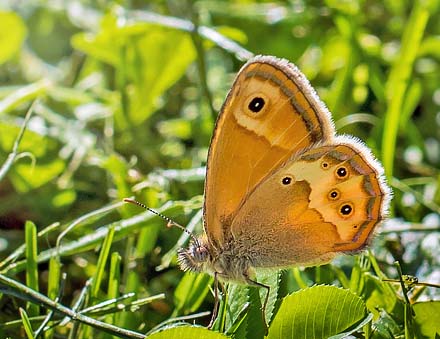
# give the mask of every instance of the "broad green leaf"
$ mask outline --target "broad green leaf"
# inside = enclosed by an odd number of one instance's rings
[[[100,61],[116,67],[121,64],[121,56],[119,53],[122,47],[126,42],[125,34],[121,34],[120,28],[117,27],[116,18],[109,16],[104,16],[101,22],[101,29],[98,34],[84,33],[79,33],[73,36],[71,42],[74,48],[80,50],[86,54]]]
[[[419,302],[414,304],[413,309],[415,313],[415,326],[417,334],[419,339],[430,338],[434,338],[440,334],[440,301],[429,301],[425,302]]]
[[[8,175],[16,190],[23,193],[48,183],[62,173],[65,167],[65,163],[59,158],[53,156],[57,154],[56,143],[52,140],[42,135],[26,130],[19,147],[19,153],[26,152],[32,155],[17,160],[13,165]],[[3,162],[7,155],[12,149],[14,141],[19,132],[19,127],[6,123],[0,123],[0,162]],[[35,158],[35,163],[31,160]]]
[[[17,191],[18,191],[23,193],[41,186],[49,182],[63,172],[66,163],[59,159],[50,160],[46,162],[43,160],[39,161],[37,158],[37,162],[34,167],[29,160],[20,160],[20,162],[16,163],[13,169],[10,173],[10,177]]]
[[[370,314],[364,318],[364,319],[348,329],[341,333],[340,334],[329,337],[329,339],[341,339],[345,338],[350,334],[352,334],[358,331],[362,331],[362,328],[370,322],[373,318],[373,314],[371,312]]]
[[[272,318],[277,300],[281,274],[278,270],[278,272],[270,271],[271,270],[264,272],[257,272],[257,281],[270,287],[269,295],[265,313],[266,320],[269,325]],[[259,293],[261,302],[263,303],[266,296],[266,289],[262,288],[259,288]]]
[[[132,74],[135,86],[130,89],[129,96],[131,100],[129,112],[130,119],[132,123],[139,123],[148,118],[151,113],[160,106],[159,97],[176,82],[182,77],[190,63],[195,60],[196,54],[190,35],[187,33],[180,31],[168,29],[158,26],[150,25],[145,34],[141,37],[133,39],[132,43],[136,44],[135,51],[138,65]]]
[[[397,319],[394,319],[394,315],[391,315],[385,311],[381,311],[378,319],[374,321],[374,332],[372,338],[377,339],[393,339],[399,336],[403,331],[399,324]]]
[[[228,329],[236,322],[237,318],[242,310],[243,306],[249,301],[249,293],[250,287],[246,285],[241,285],[232,283],[228,285],[227,291],[228,297],[227,295],[228,302],[226,316],[226,329]]]
[[[362,331],[362,328],[370,322],[373,318],[373,314],[371,313],[370,313],[361,321],[352,326],[343,332],[339,333],[341,334],[332,335],[329,339],[340,339],[347,338],[348,335],[354,333],[358,331]]]
[[[247,334],[247,338],[256,338],[259,336],[263,337],[264,331],[264,325],[262,321],[262,315],[261,308],[266,296],[267,292],[265,288],[256,287],[245,285],[241,285],[233,283],[229,285],[228,292],[228,301],[226,319],[226,329],[229,330],[236,322],[238,318],[241,322],[240,316],[244,306],[248,302],[250,303],[247,311],[247,316],[245,320],[248,329]],[[277,299],[279,286],[280,274],[279,272],[269,271],[265,272],[259,271],[256,276],[256,280],[261,283],[270,287],[269,297],[265,312],[266,322],[269,324],[272,317]]]
[[[183,327],[178,327],[170,329],[155,333],[149,336],[148,335],[148,339],[224,339],[229,338],[221,333],[211,331],[201,327],[193,327],[185,326]]]
[[[22,151],[31,152],[37,158],[43,156],[49,148],[49,147],[54,145],[50,139],[44,137],[44,136],[31,131],[32,130],[27,129],[24,134],[24,136],[20,143],[19,148],[19,152],[24,152]],[[0,154],[4,153],[3,154],[11,152],[13,147],[14,142],[20,130],[20,127],[12,123],[0,122]],[[3,160],[0,156],[0,161]]]
[[[393,288],[389,283],[381,281],[380,279],[372,275],[368,274],[364,274],[364,287],[362,291],[368,310],[377,316],[379,316],[380,310],[384,309],[388,312],[391,312],[395,308],[398,301],[396,294]]]
[[[260,298],[260,292],[258,287],[249,287],[249,307],[247,311],[248,314],[245,320],[247,327],[246,339],[254,339],[263,338],[266,330],[263,321],[261,308],[263,307],[264,297]],[[260,289],[266,293],[266,289],[262,288]]]
[[[147,119],[160,105],[159,98],[178,80],[182,77],[190,63],[195,60],[196,53],[189,33],[154,24],[138,23],[122,26],[118,24],[116,18],[109,16],[105,16],[101,24],[101,29],[97,35],[83,33],[75,35],[72,40],[73,46],[94,58],[108,64],[112,65],[115,69],[116,86],[128,97],[126,108],[130,122],[137,124]],[[119,127],[125,127],[127,116],[117,114],[116,121]]]
[[[284,299],[270,327],[268,337],[270,339],[290,339],[327,338],[341,333],[352,327],[356,326],[365,318],[367,310],[362,299],[350,291],[332,286],[320,285],[305,289],[294,293]]]
[[[26,27],[22,19],[16,14],[12,12],[0,11],[0,65],[6,61],[12,58],[21,48],[23,42],[26,36]]]

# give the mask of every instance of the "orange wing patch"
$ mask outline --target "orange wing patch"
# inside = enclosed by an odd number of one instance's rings
[[[344,143],[340,145],[331,145],[319,147],[307,152],[291,163],[291,174],[296,176],[297,180],[306,180],[310,182],[312,191],[310,195],[310,208],[316,209],[322,216],[324,220],[335,225],[340,238],[334,247],[335,251],[350,252],[362,249],[368,242],[376,225],[384,218],[387,204],[388,189],[382,182],[381,167],[377,166],[374,160],[364,158],[369,157],[368,153],[361,151],[364,147],[361,143],[351,140],[350,144]]]

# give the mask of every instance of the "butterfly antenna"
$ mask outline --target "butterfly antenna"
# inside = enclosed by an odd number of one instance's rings
[[[167,227],[170,227],[175,226],[183,231],[188,235],[192,238],[191,239],[195,242],[195,244],[199,245],[198,239],[189,231],[183,226],[174,221],[170,218],[153,209],[149,207],[144,204],[132,199],[126,198],[123,199],[124,203],[125,202],[134,204],[139,206],[160,217],[167,221]]]

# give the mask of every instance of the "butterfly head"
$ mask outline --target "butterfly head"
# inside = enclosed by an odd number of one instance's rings
[[[207,271],[212,261],[211,255],[208,242],[205,237],[201,237],[191,242],[189,248],[183,248],[178,251],[178,262],[183,271],[202,272]]]

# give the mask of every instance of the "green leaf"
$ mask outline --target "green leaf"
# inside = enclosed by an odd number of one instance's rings
[[[412,305],[413,309],[415,313],[415,324],[416,331],[418,335],[417,338],[427,338],[425,339],[437,337],[436,335],[440,334],[440,301],[428,301],[426,302],[419,302]]]
[[[129,112],[130,121],[137,124],[148,118],[154,110],[160,106],[159,97],[176,82],[182,77],[190,63],[195,60],[196,54],[191,38],[189,34],[181,31],[173,30],[158,26],[150,25],[144,35],[140,38],[136,39],[136,56],[139,60],[133,78],[135,85],[129,93],[129,97],[131,101]]]
[[[364,318],[364,319],[340,334],[329,337],[329,339],[341,339],[345,338],[349,335],[356,332],[357,331],[362,331],[362,328],[370,322],[373,318],[373,314],[371,312],[370,314]]]
[[[243,307],[249,300],[249,293],[250,287],[246,285],[242,285],[232,283],[228,285],[227,294],[227,300],[228,302],[226,316],[226,329],[230,329],[235,323],[237,319],[242,311]]]
[[[266,321],[269,324],[272,318],[275,309],[275,305],[277,301],[281,274],[280,271],[274,272],[270,270],[266,272],[260,271],[262,272],[257,272],[257,281],[265,285],[270,286],[269,296],[265,312]],[[267,290],[263,288],[259,288],[260,299],[263,304],[266,297]]]
[[[362,291],[368,310],[379,317],[380,310],[385,310],[388,312],[392,312],[396,305],[398,301],[396,294],[393,288],[389,283],[381,281],[380,279],[372,275],[368,274],[364,274],[364,287]]]
[[[22,19],[16,14],[12,12],[0,11],[0,65],[10,59],[20,50],[27,33],[26,27]]]
[[[179,327],[170,329],[153,334],[147,337],[150,339],[224,339],[228,337],[220,333],[214,332],[201,327],[192,327],[187,326],[183,327]]]
[[[32,166],[32,164],[27,163],[23,160],[19,163],[15,164],[14,169],[11,173],[10,177],[15,187],[18,191],[23,193],[33,189],[41,186],[47,183],[57,176],[63,172],[65,165],[63,161],[59,159],[54,159],[56,160],[45,162],[42,161],[40,162],[37,160],[36,166]]]
[[[31,157],[27,157],[16,161],[8,173],[9,178],[17,191],[23,193],[35,188],[39,187],[47,183],[62,173],[65,167],[65,163],[60,158],[56,157],[57,147],[56,142],[44,135],[33,132],[29,130],[26,130],[19,146],[19,153],[26,152],[37,160],[34,164]],[[19,132],[19,128],[13,124],[0,122],[0,164],[3,160],[3,154],[11,152],[14,141]]]
[[[290,338],[294,339],[309,338],[327,338],[338,334],[350,328],[358,325],[366,317],[366,308],[362,299],[350,291],[332,286],[328,286],[320,285],[305,289],[294,293],[284,299],[270,327],[268,337],[270,339],[281,338],[286,339]]]
[[[392,339],[398,337],[402,332],[402,330],[398,319],[394,319],[394,315],[390,315],[390,314],[383,310],[381,311],[378,319],[374,321],[374,330],[373,339]]]
[[[265,331],[262,316],[261,308],[266,297],[267,291],[265,288],[231,283],[228,288],[228,301],[226,319],[226,327],[227,331],[236,326],[236,321],[242,321],[241,316],[245,304],[249,301],[249,306],[246,311],[248,315],[244,321],[248,329],[247,334],[247,338],[254,338],[263,337]],[[258,271],[256,274],[256,281],[270,287],[268,302],[265,311],[266,322],[269,324],[273,314],[278,295],[280,276],[280,272],[270,271]]]
[[[138,23],[122,26],[118,24],[116,18],[106,15],[102,21],[100,32],[95,36],[83,33],[73,37],[72,42],[73,46],[94,58],[111,65],[115,68],[116,85],[128,100],[125,108],[128,112],[130,123],[137,124],[147,119],[160,105],[159,99],[164,93],[169,88],[182,77],[190,63],[196,59],[196,53],[189,33],[154,24]],[[126,112],[116,112],[115,119],[119,127],[125,127],[127,118]]]

